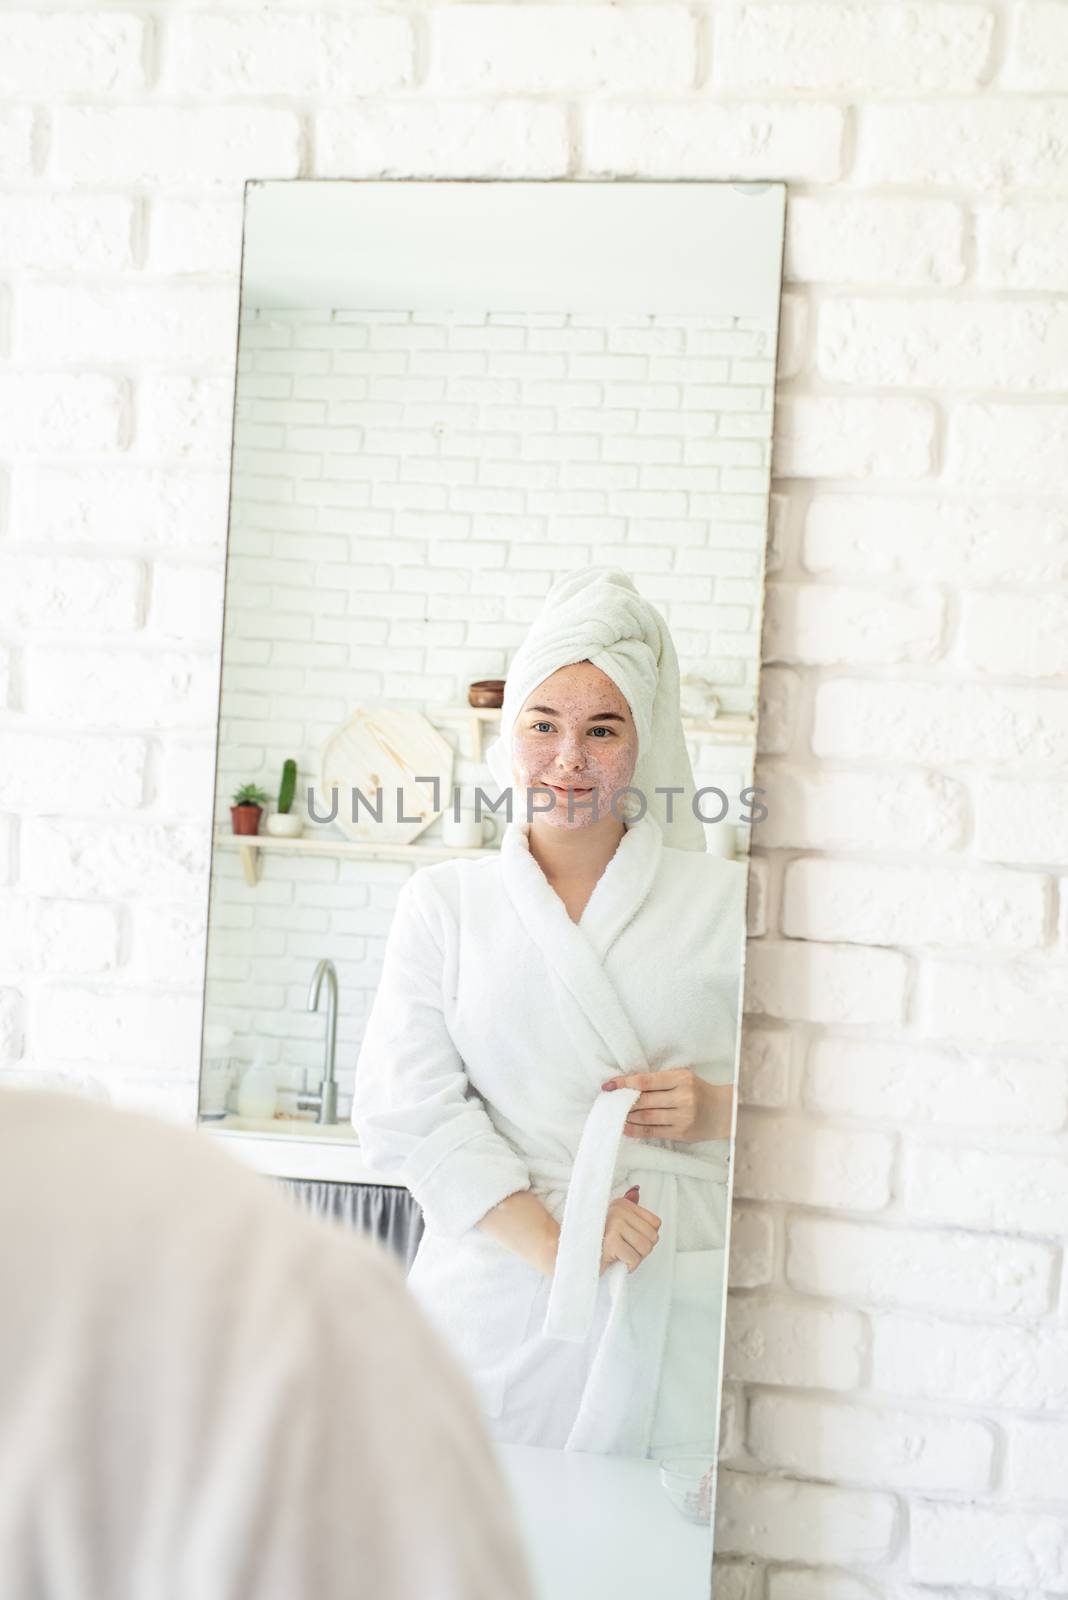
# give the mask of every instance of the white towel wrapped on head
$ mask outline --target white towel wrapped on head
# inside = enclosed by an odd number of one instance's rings
[[[503,789],[514,784],[510,743],[515,721],[526,699],[546,678],[565,665],[587,660],[612,680],[628,702],[636,726],[639,752],[632,784],[646,799],[646,813],[657,821],[669,846],[706,851],[704,828],[692,808],[695,783],[681,722],[679,665],[674,643],[661,613],[639,594],[631,578],[619,568],[595,565],[571,573],[550,587],[541,610],[511,663],[506,680],[500,735],[486,753],[491,772]],[[668,822],[668,797],[656,789],[682,789],[672,797],[672,821]]]

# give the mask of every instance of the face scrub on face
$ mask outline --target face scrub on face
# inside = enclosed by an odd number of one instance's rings
[[[530,814],[551,827],[573,829],[589,827],[614,813],[622,821],[630,796],[619,793],[630,786],[638,756],[637,732],[625,697],[607,675],[587,661],[567,665],[548,677],[532,691],[516,719],[512,735],[512,766],[518,788],[535,792],[529,796]],[[585,792],[573,794],[547,792],[546,787]],[[616,795],[616,813],[610,808]]]

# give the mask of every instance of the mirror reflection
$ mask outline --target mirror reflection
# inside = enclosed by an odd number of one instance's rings
[[[714,1501],[749,835],[764,810],[752,773],[784,194],[777,184],[252,184],[247,195],[200,1103],[200,1121],[308,1203],[376,1235],[404,1266],[411,1290],[472,1381],[516,1493],[542,1595],[707,1594]]]

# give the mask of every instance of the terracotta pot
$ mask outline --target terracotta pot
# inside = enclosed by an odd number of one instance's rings
[[[233,833],[239,835],[254,835],[258,833],[263,808],[257,804],[243,804],[230,806]]]

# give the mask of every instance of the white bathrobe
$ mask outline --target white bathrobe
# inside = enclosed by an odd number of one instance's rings
[[[473,1376],[497,1438],[552,1447],[640,1455],[716,1448],[729,1140],[688,1143],[625,1137],[621,1128],[637,1091],[599,1089],[608,1076],[689,1067],[716,1084],[734,1081],[746,871],[739,863],[664,845],[659,825],[648,815],[628,827],[576,925],[530,852],[528,823],[508,826],[498,858],[446,862],[418,870],[401,889],[378,989],[357,1064],[353,1121],[372,1167],[405,1183],[424,1210],[427,1229],[408,1282]],[[552,1281],[475,1226],[489,1209],[514,1192],[530,1188],[563,1224]],[[607,1204],[638,1182],[641,1204],[662,1217],[658,1243],[632,1274],[619,1264],[599,1274]]]

